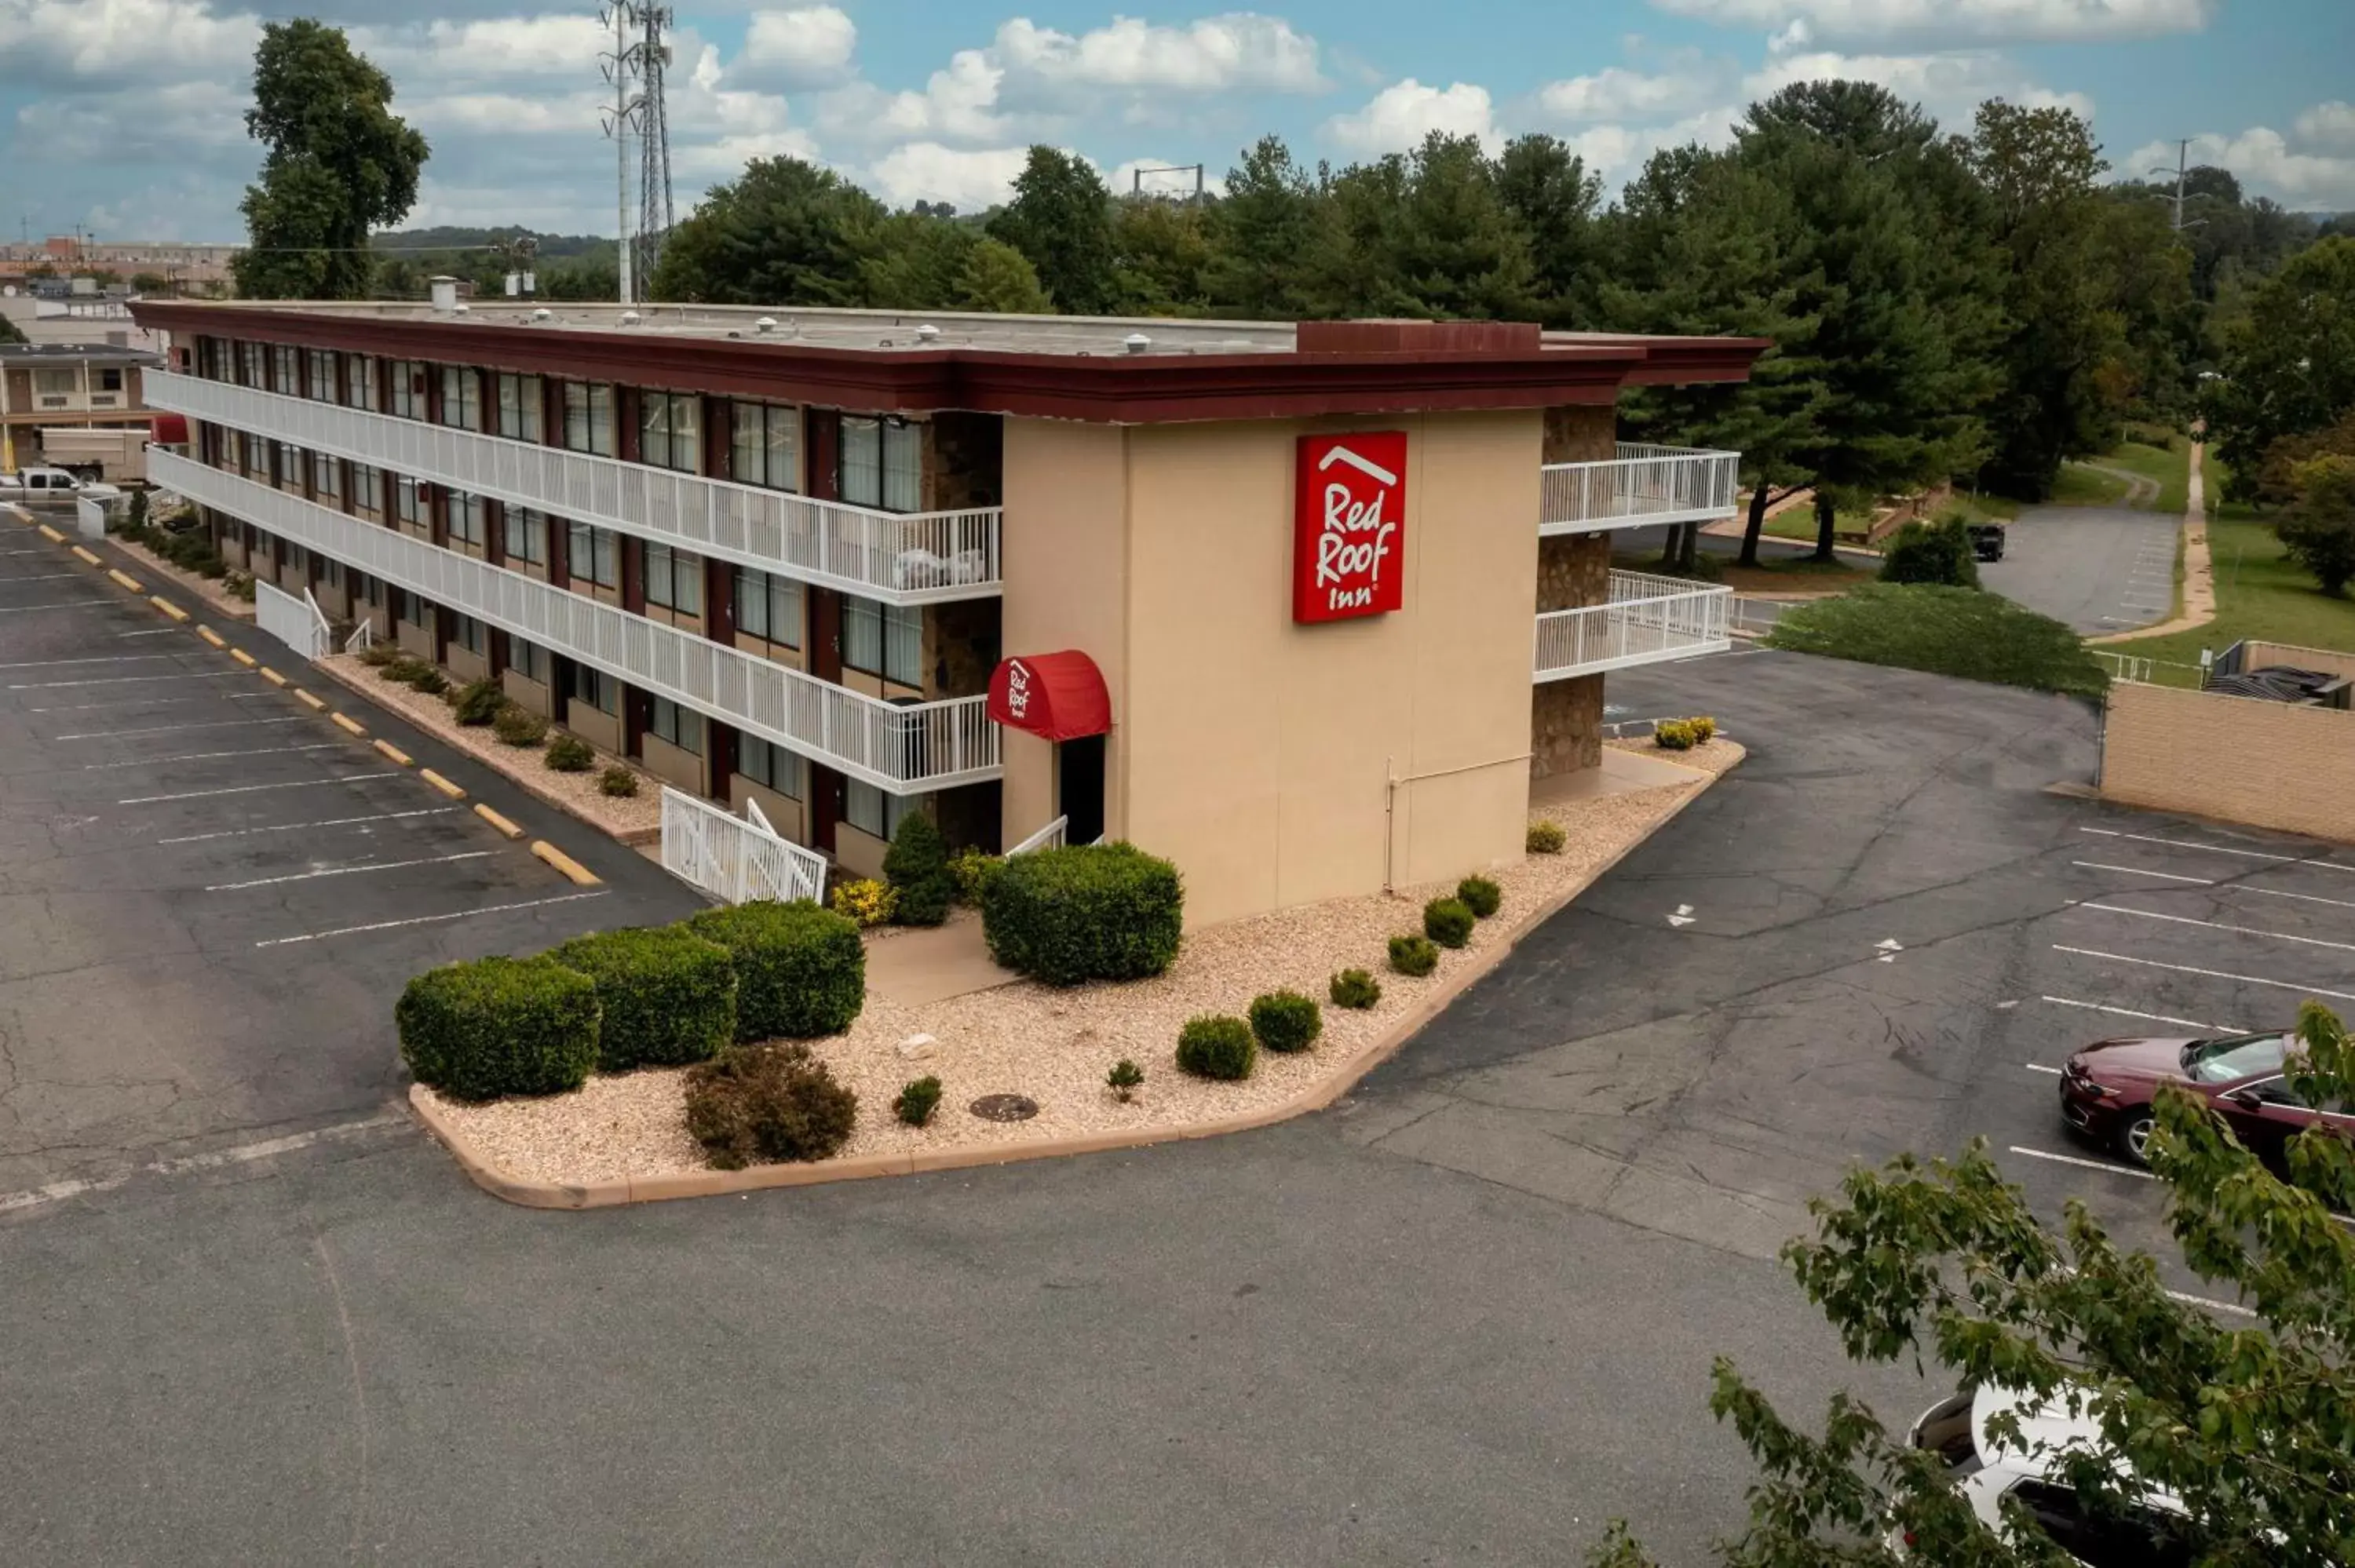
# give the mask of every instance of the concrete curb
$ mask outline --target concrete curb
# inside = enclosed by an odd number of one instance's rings
[[[421,1085],[412,1085],[409,1103],[426,1130],[447,1149],[471,1181],[497,1198],[527,1208],[579,1210],[1011,1163],[1216,1137],[1264,1128],[1329,1106],[1391,1055],[1511,953],[1526,935],[1561,910],[1725,776],[1695,768],[1696,787],[1646,833],[1528,913],[1504,938],[1445,977],[1382,1033],[1347,1057],[1335,1058],[1322,1078],[1284,1101],[1259,1110],[1193,1124],[1027,1141],[963,1146],[927,1152],[879,1154],[842,1160],[577,1183],[528,1181],[506,1173],[483,1155],[435,1105]]]

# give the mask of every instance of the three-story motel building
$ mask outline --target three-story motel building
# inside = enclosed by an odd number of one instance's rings
[[[1533,784],[1599,764],[1605,672],[1726,647],[1726,592],[1611,568],[1615,530],[1733,514],[1736,455],[1618,444],[1614,405],[1622,387],[1742,379],[1763,342],[1542,333],[1533,324],[1108,320],[715,307],[459,304],[445,291],[431,303],[141,303],[138,317],[170,334],[170,366],[146,377],[151,406],[187,416],[186,453],[151,452],[153,480],[193,501],[229,560],[315,604],[341,637],[367,626],[464,679],[496,676],[512,697],[690,793],[766,819],[847,871],[872,874],[901,815],[929,810],[953,842],[1009,847],[1060,819],[1068,842],[1126,837],[1181,866],[1195,924],[1465,873],[1520,853]]]

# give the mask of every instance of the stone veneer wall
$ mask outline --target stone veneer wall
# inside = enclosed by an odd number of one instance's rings
[[[1605,680],[1598,673],[1533,685],[1530,770],[1533,780],[1600,766]],[[1537,611],[1576,608],[1607,601],[1611,547],[1608,533],[1540,538]],[[1560,407],[1545,410],[1542,459],[1546,463],[1611,461],[1616,452],[1615,408],[1608,405]]]

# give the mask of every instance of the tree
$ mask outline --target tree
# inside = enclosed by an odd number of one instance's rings
[[[2181,1499],[2190,1556],[2205,1568],[2318,1567],[2355,1558],[2355,1238],[2329,1212],[2355,1205],[2355,1147],[2318,1128],[2290,1141],[2286,1182],[2262,1165],[2188,1090],[2169,1086],[2157,1100],[2152,1169],[2169,1189],[2169,1223],[2192,1272],[2247,1304],[2252,1320],[2222,1322],[2168,1291],[2153,1257],[2118,1247],[2082,1201],[2071,1200],[2059,1233],[2046,1227],[1976,1142],[1958,1160],[1923,1166],[1911,1157],[1847,1177],[1839,1202],[1816,1202],[1817,1236],[1786,1245],[1784,1258],[1858,1361],[1934,1355],[1966,1382],[2022,1392],[2098,1423],[2099,1442],[2048,1460],[2092,1509],[2115,1510],[2153,1488]],[[1834,1395],[1821,1438],[1796,1430],[1721,1357],[1715,1365],[1711,1409],[1733,1425],[1761,1468],[1745,1533],[1721,1549],[1722,1562],[1752,1568],[1926,1563],[2053,1568],[2068,1563],[2014,1502],[1999,1533],[1973,1516],[1939,1456],[1913,1449],[1848,1394]],[[2339,1019],[2313,1001],[2302,1008],[2287,1086],[2310,1106],[2355,1099],[2355,1047]],[[1620,1568],[1646,1562],[1622,1526],[1615,1526],[1594,1561]]]
[[[1527,296],[1540,324],[1564,330],[1580,323],[1580,302],[1596,251],[1596,209],[1601,196],[1601,180],[1564,142],[1546,134],[1527,134],[1509,141],[1494,165],[1497,194],[1523,233],[1531,266]]]
[[[853,237],[860,254],[861,302],[875,308],[903,310],[944,310],[957,308],[958,285],[976,247],[985,242],[977,228],[912,209],[880,217]]]
[[[1213,252],[1203,274],[1213,313],[1244,319],[1295,319],[1306,313],[1306,270],[1321,241],[1320,194],[1279,137],[1266,136],[1244,153],[1241,163],[1228,173],[1225,196],[1213,209],[1209,226]]]
[[[27,341],[22,331],[10,317],[0,313],[0,344],[23,344]]]
[[[889,216],[881,202],[836,174],[792,156],[753,158],[737,180],[712,186],[692,214],[675,228],[647,287],[650,299],[744,304],[853,306],[864,303],[863,242]]]
[[[2355,408],[2355,239],[2333,238],[2318,243],[2293,258],[2253,293],[2247,320],[2230,332],[2222,375],[2205,408],[2209,429],[2231,475],[2226,493],[2236,501],[2254,498],[2265,454],[2276,440],[2323,429]]]
[[[955,281],[952,302],[959,310],[1025,314],[1049,314],[1055,307],[1027,256],[995,238],[981,238],[973,245]]]
[[[1119,309],[1123,313],[1187,316],[1205,315],[1210,304],[1206,274],[1212,260],[1214,240],[1208,206],[1134,195],[1117,202],[1114,223],[1114,267]]]
[[[2355,579],[2355,457],[2331,453],[2312,458],[2293,471],[2296,497],[2287,514],[2275,527],[2289,556],[2317,578],[2325,595],[2343,598],[2349,582]]]
[[[163,293],[171,288],[170,281],[165,274],[143,270],[134,273],[131,281],[132,286],[140,294]]]
[[[1535,280],[1528,231],[1503,196],[1497,170],[1475,137],[1431,132],[1405,162],[1403,200],[1391,228],[1390,254],[1379,260],[1412,314],[1438,319],[1528,319],[1533,313],[1532,285]]]
[[[254,105],[244,116],[249,135],[268,146],[259,182],[247,187],[241,207],[249,226],[249,247],[230,261],[239,293],[248,298],[366,298],[371,280],[370,230],[400,222],[416,201],[421,170],[431,151],[424,137],[389,111],[394,90],[389,77],[351,48],[343,31],[309,19],[266,24],[255,55]]]
[[[989,237],[1011,246],[1029,260],[1040,281],[1062,311],[1083,315],[1111,314],[1116,304],[1113,275],[1114,250],[1111,196],[1100,176],[1083,158],[1042,145],[1030,147],[1024,168],[1014,183],[1014,199],[990,217],[987,228]]]

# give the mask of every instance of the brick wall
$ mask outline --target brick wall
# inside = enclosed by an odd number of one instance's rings
[[[2152,685],[2120,683],[2110,690],[2103,754],[2103,795],[2124,803],[2205,816],[2344,842],[2355,842],[2355,713],[2320,709]]]

